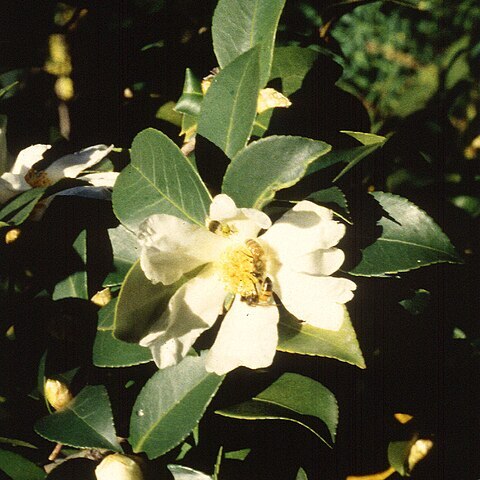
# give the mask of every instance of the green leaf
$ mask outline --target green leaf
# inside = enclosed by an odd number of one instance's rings
[[[347,164],[337,176],[333,180],[334,183],[363,159],[382,146],[383,146],[387,139],[384,137],[368,133],[348,131],[340,131],[354,138],[360,142],[362,146],[345,149],[335,149],[335,148],[319,161],[311,164],[307,172],[308,175],[320,170],[342,162]]]
[[[7,222],[13,225],[19,225],[27,219],[35,207],[35,206],[44,194],[46,187],[36,188],[28,190],[17,196],[0,209],[0,220]]]
[[[329,188],[312,193],[306,199],[318,204],[321,204],[329,208],[342,219],[348,223],[352,224],[350,219],[349,210],[346,198],[342,191],[338,187],[334,186]]]
[[[255,120],[254,125],[252,132],[252,136],[261,138],[267,130],[273,113],[273,109],[269,109],[257,115]]]
[[[211,201],[210,196],[197,171],[176,145],[163,133],[153,129],[146,129],[138,134],[133,141],[131,152],[132,163],[120,173],[113,190],[112,202],[115,213],[124,226],[133,231],[137,230],[138,226],[144,219],[153,214],[169,214],[203,226],[208,206]]]
[[[236,59],[213,78],[212,82],[204,98],[198,124],[198,133],[215,144],[230,158],[245,146],[251,134],[255,119],[259,89],[259,48],[253,48]]]
[[[243,207],[251,207],[260,209],[273,199],[276,191],[292,186],[303,177],[309,164],[328,152],[331,146],[323,142],[301,137],[291,136],[271,136],[252,143],[236,155],[227,169],[223,182],[222,191],[235,200],[237,205]]]
[[[329,444],[311,423],[311,417],[315,417],[324,422],[330,432],[331,440],[334,441],[338,420],[338,405],[332,392],[315,380],[295,373],[285,373],[265,390],[251,400],[238,405],[217,411],[218,414],[229,417],[250,420],[261,420],[272,419],[292,421],[301,425],[308,429],[329,446]]]
[[[156,372],[146,384],[138,396],[133,409],[130,424],[130,435],[129,440],[134,452],[145,452],[151,460],[167,452],[179,444],[188,435],[201,419],[205,410],[222,382],[223,378],[205,370],[205,355],[200,357],[187,356],[178,365]]]
[[[226,459],[236,460],[243,461],[245,460],[251,451],[250,447],[245,449],[242,449],[234,451],[225,452],[224,457]]]
[[[166,465],[172,474],[175,480],[212,480],[212,477],[205,474],[196,470],[194,470],[188,467],[172,464]]]
[[[122,224],[117,227],[112,229],[108,229],[108,233],[113,251],[113,270],[106,278],[103,283],[103,287],[108,287],[120,285],[123,281],[128,271],[139,256],[139,245],[136,237],[130,230],[126,229]]]
[[[320,419],[326,424],[331,436],[332,441],[335,441],[336,430],[338,422],[338,406],[335,397],[331,391],[318,382],[310,378],[294,373],[287,373],[282,375],[271,385],[265,390],[258,394],[254,399],[289,409],[299,414],[313,416]]]
[[[476,196],[466,195],[459,195],[450,198],[451,203],[457,207],[463,210],[474,218],[480,217],[480,197]]]
[[[138,343],[148,332],[153,323],[159,318],[167,306],[170,298],[176,291],[189,277],[185,276],[172,285],[154,284],[145,276],[138,260],[129,271],[121,288],[115,310],[114,333],[115,338],[128,342]]]
[[[175,107],[175,111],[193,116],[198,116],[200,112],[201,106],[203,99],[203,94],[200,81],[188,67],[186,70],[183,90],[182,94]]]
[[[347,309],[345,307],[345,318],[340,330],[336,331],[321,329],[301,322],[284,310],[281,315],[279,326],[279,341],[277,349],[284,352],[317,356],[332,358],[358,366],[360,368],[366,367],[356,336],[355,332],[351,324]]]
[[[214,50],[220,67],[224,68],[235,60],[238,56],[259,44],[261,45],[260,58],[260,88],[266,84],[270,76],[276,32],[280,16],[286,0],[219,0],[213,16],[212,27],[212,34]]]
[[[308,480],[307,474],[306,473],[303,468],[300,468],[297,473],[296,480]]]
[[[350,273],[354,275],[371,276],[382,276],[406,271],[441,262],[456,263],[462,262],[450,241],[437,224],[422,210],[404,198],[392,194],[381,192],[375,192],[371,194],[377,200],[385,212],[383,217],[376,223],[382,227],[382,235],[362,251],[362,260]]]
[[[0,450],[0,469],[13,480],[41,480],[45,478],[46,474],[44,470],[20,455],[16,453],[4,450]]]
[[[109,399],[106,388],[102,385],[85,387],[64,409],[37,421],[34,428],[37,433],[48,440],[78,448],[101,448],[121,452],[122,449],[118,442],[113,424],[113,418]]]
[[[28,442],[23,441],[21,440],[3,437],[0,437],[0,443],[8,444],[17,447],[19,446],[33,449],[37,449],[38,447]]]
[[[390,466],[394,468],[400,475],[405,476],[409,476],[408,459],[411,449],[415,442],[415,439],[407,441],[400,441],[390,442],[388,448],[388,459]]]
[[[398,303],[412,315],[418,315],[422,313],[428,306],[430,302],[430,294],[427,290],[421,289],[417,289],[412,298],[403,300]]]
[[[183,115],[175,110],[176,103],[173,101],[168,101],[159,107],[155,115],[155,118],[168,122],[180,128],[182,124]]]
[[[146,363],[152,361],[152,356],[150,350],[137,344],[127,343],[113,337],[114,319],[115,299],[99,311],[99,322],[93,348],[93,363],[98,367],[126,367]]]
[[[278,47],[274,49],[273,62],[270,77],[270,79],[280,78],[282,83],[282,93],[288,97],[300,89],[305,77],[312,67],[319,54],[314,50],[307,48],[303,48],[296,46],[289,46],[285,47]]]
[[[52,296],[52,300],[60,300],[60,299],[73,297],[88,300],[89,298],[88,291],[86,265],[87,259],[87,234],[86,230],[83,230],[76,239],[73,244],[73,249],[76,253],[84,266],[84,269],[75,272],[63,280],[56,284]]]

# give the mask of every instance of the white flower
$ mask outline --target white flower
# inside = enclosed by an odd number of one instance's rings
[[[78,152],[66,155],[56,160],[44,170],[38,171],[33,166],[43,158],[43,154],[52,146],[39,144],[30,146],[20,152],[10,172],[3,173],[0,178],[0,203],[4,203],[18,194],[35,187],[44,187],[52,185],[63,178],[77,178],[85,170],[98,163],[112,150],[113,146],[99,145],[86,148]],[[80,179],[85,180],[95,187],[112,187],[115,182],[118,172],[100,172],[96,173],[83,175]],[[72,193],[79,194],[83,193],[78,190]]]
[[[96,480],[143,480],[144,478],[142,471],[138,463],[128,456],[117,453],[111,454],[105,457],[95,470]]]
[[[266,367],[272,363],[278,340],[277,328],[279,312],[272,295],[272,289],[287,310],[300,320],[320,328],[339,330],[344,320],[343,305],[352,298],[356,285],[348,279],[330,277],[344,262],[344,251],[334,247],[345,234],[345,226],[333,220],[331,211],[308,201],[301,201],[285,214],[273,226],[267,215],[255,209],[237,208],[230,197],[222,193],[213,199],[206,228],[192,224],[173,216],[164,214],[153,215],[140,224],[139,239],[141,249],[140,263],[145,275],[154,283],[172,284],[193,269],[203,266],[198,275],[183,284],[171,298],[167,308],[140,343],[151,348],[154,360],[160,369],[174,365],[184,357],[200,334],[212,326],[223,310],[226,295],[235,299],[225,316],[216,339],[207,356],[206,369],[221,375],[243,365],[252,368]]]

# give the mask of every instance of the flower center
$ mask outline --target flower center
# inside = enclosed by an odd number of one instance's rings
[[[257,301],[266,272],[265,255],[263,250],[259,243],[251,239],[242,244],[237,244],[227,248],[222,254],[217,265],[217,271],[221,280],[224,284],[227,291],[233,294],[239,294],[242,298],[253,303]]]
[[[52,183],[47,174],[45,170],[38,171],[31,167],[25,176],[25,180],[32,188],[39,187],[47,187],[53,184]]]

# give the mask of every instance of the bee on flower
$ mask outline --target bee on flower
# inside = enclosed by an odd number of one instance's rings
[[[207,355],[206,370],[222,375],[240,366],[245,366],[253,369],[266,367],[272,364],[278,341],[279,308],[272,295],[277,296],[285,308],[298,319],[316,327],[331,330],[339,330],[344,320],[344,304],[352,299],[356,285],[348,279],[330,276],[339,269],[344,260],[344,252],[335,247],[345,233],[345,226],[332,218],[332,211],[308,201],[301,201],[272,225],[270,218],[259,210],[248,208],[237,208],[233,200],[225,194],[219,194],[213,199],[205,227],[195,225],[171,215],[159,214],[150,216],[139,227],[139,242],[141,246],[140,264],[147,278],[154,283],[173,284],[185,274],[200,267],[199,273],[181,286],[171,298],[167,308],[140,343],[151,348],[154,360],[160,369],[177,364],[187,353],[200,334],[212,326],[223,312],[226,296],[234,298],[224,317],[214,343]]]

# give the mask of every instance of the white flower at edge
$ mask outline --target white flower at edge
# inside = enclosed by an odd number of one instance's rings
[[[84,171],[98,163],[112,150],[113,146],[97,145],[86,148],[75,153],[66,155],[56,160],[44,170],[36,171],[34,165],[43,158],[43,154],[52,147],[48,145],[37,144],[22,150],[17,157],[11,170],[1,175],[0,180],[0,204],[9,200],[18,194],[35,187],[43,187],[52,185],[63,178],[77,178]],[[112,187],[115,182],[118,172],[100,172],[83,175],[80,179],[85,180],[95,187]]]
[[[340,330],[344,319],[343,305],[352,298],[356,285],[348,279],[332,277],[344,261],[344,252],[335,247],[345,232],[345,226],[333,220],[331,211],[308,201],[301,201],[272,225],[268,215],[255,209],[237,208],[230,197],[222,193],[213,199],[206,227],[189,223],[174,216],[163,214],[152,215],[139,226],[139,240],[141,247],[140,264],[146,276],[154,283],[173,284],[184,274],[198,267],[204,266],[196,276],[182,285],[171,298],[167,308],[140,343],[151,348],[154,360],[160,369],[174,365],[184,357],[200,334],[212,326],[222,312],[227,294],[235,295],[234,301],[224,318],[213,346],[207,354],[206,370],[222,375],[240,366],[259,368],[271,365],[277,347],[279,312],[273,300],[262,301],[261,296],[265,285],[270,281],[274,292],[288,311],[300,320],[317,327],[330,330]],[[261,230],[267,230],[258,237]]]

